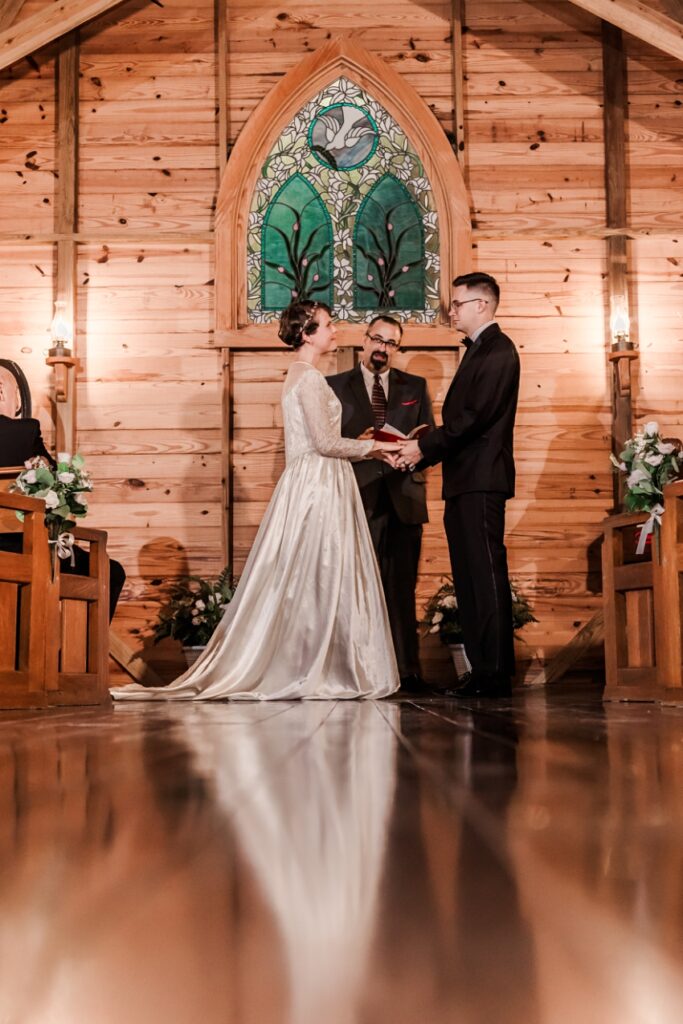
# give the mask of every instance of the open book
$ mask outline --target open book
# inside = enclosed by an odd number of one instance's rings
[[[432,428],[427,424],[422,424],[414,428],[407,434],[405,434],[391,424],[385,423],[382,428],[374,430],[373,438],[377,441],[386,442],[408,439],[418,439],[425,435]]]

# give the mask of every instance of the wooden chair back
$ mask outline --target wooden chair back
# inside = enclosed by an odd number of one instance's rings
[[[107,535],[104,531],[79,527],[72,531],[79,546],[89,545],[89,565],[87,576],[63,572],[64,562],[57,566],[55,582],[56,591],[55,600],[48,601],[47,612],[48,651],[46,661],[46,681],[47,701],[48,705],[99,704],[109,700],[109,561],[106,550]]]
[[[683,479],[665,486],[664,491],[664,503],[665,513],[662,518],[660,556],[657,572],[658,592],[659,596],[657,612],[662,624],[657,637],[657,653],[661,685],[665,692],[665,699],[679,703],[683,702]]]
[[[661,530],[640,558],[634,551],[634,535],[648,518],[646,513],[624,514],[609,517],[604,524],[603,567],[603,593],[605,620],[606,699],[649,700],[683,703],[683,480],[667,485],[664,491],[664,511]]]
[[[13,515],[18,510],[24,512],[25,520],[20,526],[23,534],[23,550],[21,555],[0,550],[0,707],[45,707],[45,644],[47,624],[48,583],[50,574],[50,560],[47,535],[44,522],[44,502],[14,494],[0,493],[0,509]]]
[[[21,525],[17,518],[14,510],[6,509],[0,509],[0,533],[15,533],[21,531]],[[15,466],[13,467],[0,467],[0,493],[8,493],[17,476],[25,468],[22,466]]]
[[[44,707],[80,704],[99,704],[108,701],[109,597],[109,563],[106,551],[107,534],[103,531],[78,528],[73,531],[79,544],[89,547],[88,572],[83,575],[63,572],[59,557],[53,566],[44,519],[44,503],[40,500],[0,491],[0,513],[12,514],[23,535],[21,554],[0,550],[0,708]],[[15,515],[17,509],[25,513],[21,524]]]

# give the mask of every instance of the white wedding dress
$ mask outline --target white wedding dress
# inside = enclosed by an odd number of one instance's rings
[[[399,677],[377,562],[357,484],[349,460],[366,457],[374,442],[341,438],[341,405],[322,374],[311,364],[294,361],[288,372],[282,396],[286,465],[265,514],[234,596],[200,660],[169,686],[152,688],[135,685],[112,689],[114,699],[263,700],[383,698],[398,690]]]

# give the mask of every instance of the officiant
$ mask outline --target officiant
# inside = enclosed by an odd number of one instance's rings
[[[401,689],[406,692],[420,692],[423,685],[420,670],[415,602],[415,592],[424,523],[428,521],[425,478],[422,472],[405,473],[377,460],[367,460],[353,465],[380,568],[401,681]],[[327,381],[342,403],[342,434],[347,437],[371,437],[374,430],[390,426],[405,435],[422,425],[435,426],[426,379],[391,367],[392,357],[400,348],[403,331],[400,321],[389,315],[378,315],[367,325],[362,346],[361,361],[354,369],[329,377]]]

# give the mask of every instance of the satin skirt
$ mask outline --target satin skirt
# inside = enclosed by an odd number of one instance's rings
[[[128,686],[111,690],[114,699],[159,700],[268,700],[382,698],[398,690],[399,678],[379,571],[355,477],[349,461],[308,452],[289,463],[277,485],[253,545],[235,594],[201,658],[184,674],[167,687]]]

